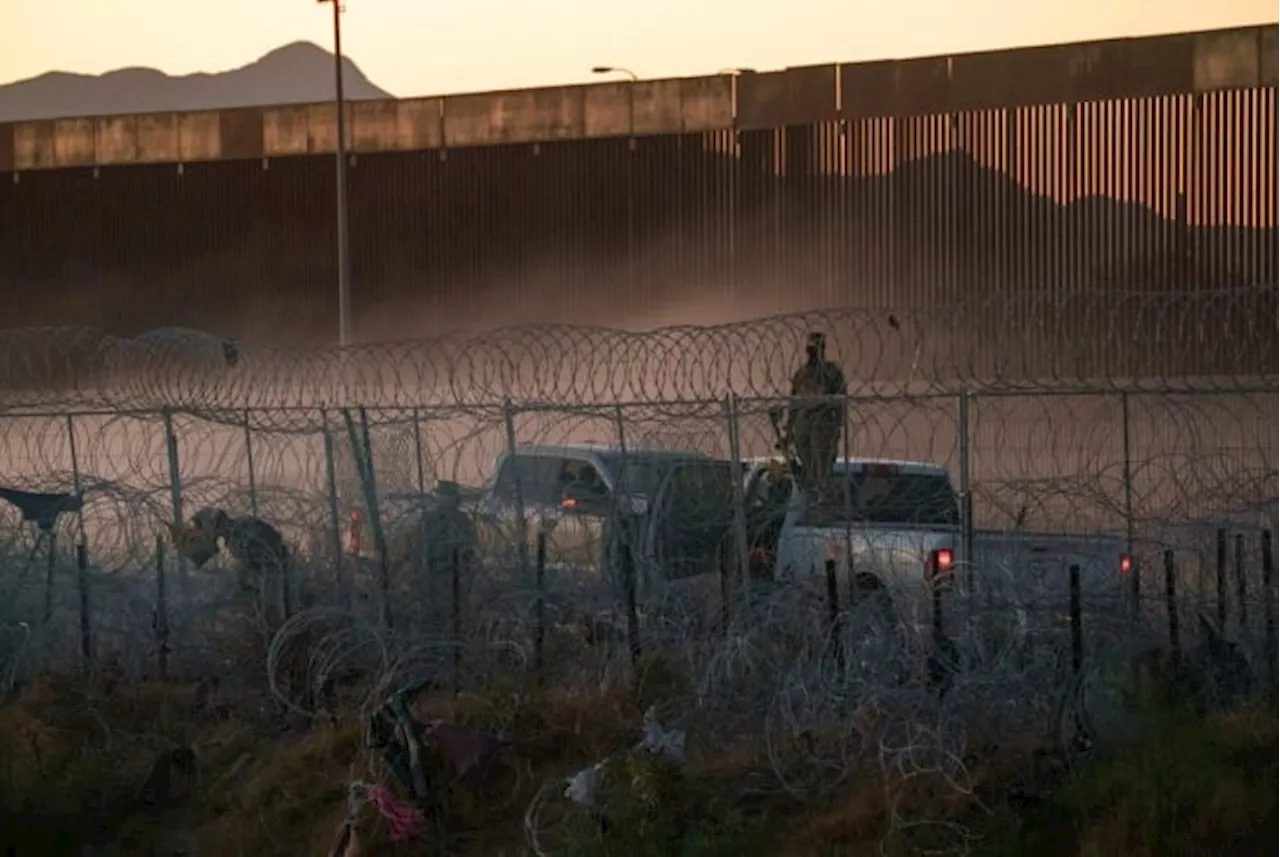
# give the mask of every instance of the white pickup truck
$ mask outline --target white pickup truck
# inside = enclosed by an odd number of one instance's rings
[[[1081,566],[1082,597],[1121,607],[1123,576],[1131,567],[1121,535],[974,530],[970,541],[964,537],[960,501],[946,468],[925,462],[854,459],[837,462],[822,500],[812,503],[781,457],[745,459],[742,472],[746,533],[753,579],[825,588],[825,562],[834,560],[843,604],[851,593],[886,595],[898,619],[921,630],[932,623],[931,594],[936,583],[948,603],[943,612],[952,614],[957,595],[982,607],[1013,603],[1048,615],[1068,612],[1068,566]],[[690,452],[579,445],[529,445],[499,457],[486,486],[464,492],[489,553],[514,546],[516,519],[523,517],[531,553],[539,531],[548,534],[548,565],[562,574],[599,568],[608,579],[611,563],[604,562],[610,529],[624,524],[632,531],[640,597],[654,596],[674,585],[677,591],[726,570],[736,575],[733,470],[729,462]],[[350,509],[347,551],[371,559],[371,542],[359,507]],[[420,500],[416,495],[400,503],[383,502],[387,533],[411,523]]]
[[[959,498],[944,467],[923,462],[853,459],[838,461],[820,500],[812,502],[782,458],[757,458],[744,462],[747,528],[754,576],[822,586],[827,560],[834,561],[842,599],[848,599],[850,586],[858,596],[877,595],[908,625],[922,630],[932,624],[932,593],[936,585],[952,604],[956,595],[991,604],[1013,602],[1030,609],[1067,613],[1069,593],[1067,568],[1080,565],[1082,599],[1113,601],[1119,610],[1123,576],[1131,567],[1122,536],[1106,534],[1069,534],[974,530],[970,541],[972,556],[967,555]]]

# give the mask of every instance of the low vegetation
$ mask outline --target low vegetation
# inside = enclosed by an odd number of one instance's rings
[[[562,857],[735,857],[969,853],[982,857],[1035,854],[1153,857],[1272,854],[1277,823],[1277,723],[1273,708],[1236,707],[1207,714],[1166,694],[1131,697],[1137,731],[1070,757],[1046,755],[1037,741],[1003,740],[995,750],[980,743],[981,724],[974,724],[966,787],[927,777],[887,782],[873,756],[840,786],[801,799],[783,792],[758,740],[711,754],[697,749],[702,722],[691,726],[686,764],[629,751],[643,730],[643,711],[681,688],[675,669],[654,665],[647,685],[589,693],[518,687],[479,696],[435,694],[422,703],[430,716],[471,728],[501,732],[509,742],[482,775],[440,790],[436,819],[415,841],[392,842],[385,822],[368,806],[355,824],[364,851],[330,852],[349,811],[350,782],[386,780],[381,758],[365,747],[365,724],[355,713],[305,724],[287,720],[257,691],[225,692],[213,701],[197,685],[85,681],[42,675],[0,709],[0,853],[20,855],[208,855],[389,854],[528,855],[525,818],[536,797],[544,851]],[[614,757],[602,781],[602,812],[572,811],[561,795],[564,779],[606,757]],[[448,782],[444,760],[432,757],[434,782]]]

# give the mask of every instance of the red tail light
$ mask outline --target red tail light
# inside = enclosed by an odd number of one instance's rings
[[[363,529],[364,519],[363,512],[359,509],[351,509],[349,513],[349,524],[347,545],[347,549],[350,553],[355,554],[359,552]]]
[[[1123,575],[1127,575],[1132,571],[1133,565],[1133,560],[1131,556],[1127,554],[1122,554],[1120,559],[1119,566],[1120,573]]]
[[[952,573],[955,567],[955,554],[950,548],[942,548],[931,551],[926,570],[927,577],[931,579]]]

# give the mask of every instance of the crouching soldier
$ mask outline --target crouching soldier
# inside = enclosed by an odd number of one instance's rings
[[[253,516],[232,517],[221,509],[203,508],[194,514],[188,527],[181,528],[170,525],[177,550],[198,567],[203,567],[217,554],[220,542],[237,562],[238,581],[242,589],[257,595],[266,625],[274,631],[287,619],[291,609],[289,591],[290,554],[279,531],[263,519]]]

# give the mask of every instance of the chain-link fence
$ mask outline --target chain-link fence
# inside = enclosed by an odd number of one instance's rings
[[[614,487],[626,469],[630,493],[655,503],[665,474],[659,456],[698,455],[748,473],[765,458],[778,457],[778,427],[772,418],[787,400],[727,398],[718,400],[572,407],[532,403],[489,407],[303,409],[6,415],[0,424],[5,450],[5,488],[83,495],[83,511],[59,517],[54,529],[56,610],[72,609],[74,545],[82,540],[99,584],[148,578],[154,573],[157,533],[204,507],[260,517],[279,529],[311,578],[294,581],[298,587],[337,586],[356,560],[377,564],[367,490],[373,492],[385,542],[434,494],[440,481],[459,483],[473,515],[496,486],[496,466],[505,457],[533,450],[548,470],[523,476],[528,513],[562,500],[551,482],[568,463],[578,462]],[[1184,392],[968,393],[889,397],[849,396],[841,457],[932,465],[946,474],[964,514],[956,519],[958,537],[989,545],[1012,539],[1113,538],[1135,561],[1135,574],[1160,567],[1163,549],[1173,548],[1203,595],[1206,568],[1216,562],[1218,529],[1241,535],[1251,574],[1260,561],[1259,534],[1275,528],[1277,399],[1273,389],[1254,389]],[[172,556],[174,617],[203,603],[203,588],[218,575],[194,571]],[[22,527],[20,507],[0,507],[12,561],[28,556],[41,529],[33,521]],[[551,540],[553,555],[569,538],[595,539],[611,508],[590,517],[597,532],[579,522],[562,524]],[[117,613],[94,622],[100,646],[116,647],[112,636],[136,625],[137,612]],[[574,563],[598,571],[600,545],[583,544]],[[745,519],[748,483],[728,501],[730,520]],[[36,597],[29,568],[6,577],[24,581],[22,596]],[[992,575],[994,567],[974,568],[974,575]],[[362,477],[361,458],[372,465]]]
[[[1155,646],[1193,653],[1229,639],[1236,672],[1215,679],[1215,694],[1271,686],[1276,601],[1271,535],[1277,526],[1277,397],[1274,382],[1236,379],[1166,386],[1074,383],[1058,391],[998,384],[918,391],[853,384],[834,444],[838,490],[826,499],[784,449],[790,401],[775,395],[602,401],[460,400],[451,404],[29,410],[0,415],[6,504],[0,504],[3,681],[12,683],[42,666],[114,663],[135,674],[261,676],[263,661],[279,701],[308,713],[320,705],[312,690],[342,675],[373,692],[408,675],[424,673],[476,692],[519,674],[568,686],[646,675],[656,657],[676,663],[690,682],[680,699],[717,726],[704,742],[763,734],[781,788],[798,793],[834,784],[858,764],[854,711],[878,710],[908,731],[929,728],[931,753],[950,754],[966,711],[1016,730],[1062,720],[1062,705],[1084,706],[1095,720],[1125,716],[1101,679],[1126,658]],[[287,544],[285,615],[272,619],[230,544],[197,568],[172,532],[205,508],[269,523]],[[475,557],[435,550],[424,521],[449,496],[474,528]],[[904,732],[886,757],[918,766],[922,734]]]

